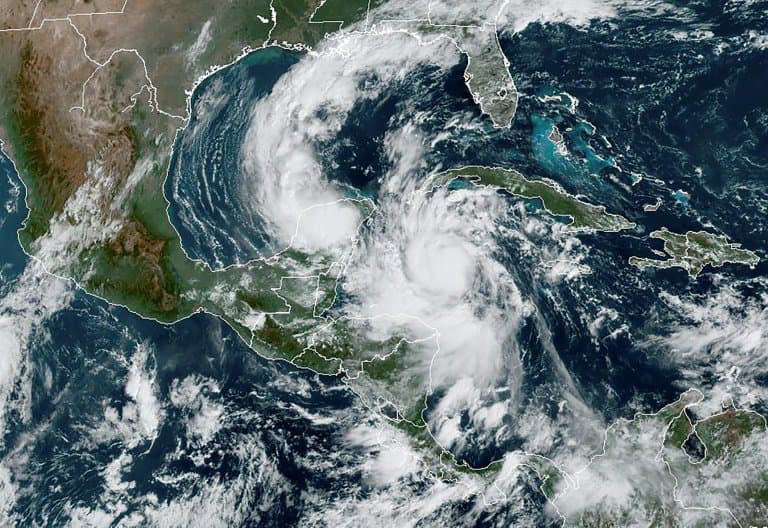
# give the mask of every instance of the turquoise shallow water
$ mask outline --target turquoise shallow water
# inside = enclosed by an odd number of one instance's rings
[[[464,62],[445,72],[423,67],[376,98],[358,101],[338,136],[316,142],[327,176],[347,189],[377,198],[381,174],[392,166],[385,149],[387,133],[418,115],[426,138],[442,135],[413,177],[424,178],[432,168],[471,164],[501,165],[521,169],[527,176],[552,178],[564,188],[639,223],[637,232],[583,235],[569,248],[543,227],[550,220],[532,203],[508,198],[509,217],[491,226],[506,234],[492,251],[535,312],[504,353],[520,355],[521,398],[540,416],[557,417],[560,402],[553,389],[565,371],[588,407],[607,422],[666,404],[693,383],[705,390],[716,385],[717,342],[680,362],[661,338],[687,322],[687,314],[676,313],[663,299],[686,298],[701,314],[722,285],[732,285],[741,309],[767,293],[765,261],[754,271],[733,264],[690,281],[682,269],[640,271],[626,264],[630,255],[652,256],[647,233],[664,225],[679,231],[706,228],[726,234],[763,257],[768,246],[768,138],[767,51],[729,43],[745,30],[768,27],[763,12],[711,13],[702,7],[694,16],[714,32],[710,40],[673,39],[682,22],[674,19],[620,20],[611,29],[599,24],[583,31],[556,24],[537,25],[501,39],[524,98],[511,130],[493,130],[479,113],[462,81]],[[21,295],[38,303],[14,321],[14,327],[35,320],[18,362],[20,374],[9,397],[0,456],[18,488],[11,511],[18,525],[65,525],[76,508],[103,512],[114,525],[168,506],[187,512],[192,501],[214,505],[221,524],[233,526],[288,526],[342,503],[392,498],[396,491],[376,489],[364,475],[370,456],[350,444],[349,431],[371,417],[338,382],[257,358],[225,325],[203,314],[169,327],[155,324],[79,292],[68,305],[48,315],[32,288]],[[196,90],[190,127],[180,135],[165,192],[171,202],[170,216],[190,254],[217,266],[251,258],[270,248],[261,218],[251,210],[235,184],[240,170],[240,152],[253,101],[265,96],[302,55],[274,48],[256,53],[209,78]],[[0,294],[6,300],[29,261],[19,247],[15,232],[25,214],[21,189],[8,160],[0,157]],[[545,514],[539,489],[532,485],[519,493],[527,500],[488,508],[480,518],[470,516],[471,501],[457,499],[440,506],[451,526],[560,525]],[[464,457],[476,464],[492,460],[527,441],[517,434],[530,416],[508,415],[506,433],[492,439],[470,432]],[[541,279],[558,262],[589,267],[590,273],[575,281]],[[139,382],[155,406],[144,407],[156,429],[143,433],[131,385]],[[418,501],[430,484],[416,479],[396,486],[404,502]],[[752,362],[741,374],[758,388],[768,380],[766,365]],[[540,103],[532,94],[556,94],[565,91],[579,98],[580,104],[573,114],[568,99]],[[221,412],[215,432],[200,437],[204,419],[213,411]],[[563,134],[565,153],[549,138],[553,125]],[[641,205],[663,199],[660,211],[645,215]],[[17,317],[20,303],[3,307],[0,317]],[[646,175],[632,186],[631,173]],[[467,128],[452,126],[458,114]]]
[[[557,116],[553,119],[534,114],[530,118],[533,129],[531,141],[533,154],[536,160],[543,170],[556,177],[562,178],[566,184],[571,179],[573,183],[595,187],[604,187],[604,170],[615,166],[615,161],[611,157],[604,158],[600,156],[590,144],[590,140],[594,140],[595,128],[586,121],[578,121],[574,126],[570,126]],[[553,127],[557,127],[557,131],[562,139],[558,142],[552,140]]]

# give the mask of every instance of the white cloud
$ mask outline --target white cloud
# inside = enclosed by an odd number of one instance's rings
[[[23,421],[29,418],[28,406],[31,388],[30,376],[33,368],[29,355],[33,339],[46,339],[46,333],[37,334],[44,322],[52,315],[67,306],[71,300],[73,292],[67,283],[46,273],[37,261],[31,261],[20,276],[0,301],[0,349],[3,355],[0,364],[0,430],[5,431],[6,414],[13,409],[19,412]]]
[[[225,410],[224,405],[215,399],[220,393],[219,387],[215,380],[200,377],[195,375],[186,377],[182,380],[174,380],[169,391],[169,397],[173,405],[183,410],[186,414],[185,425],[188,439],[197,439],[202,443],[208,443],[220,429]]]
[[[714,292],[704,295],[673,296],[664,292],[661,297],[669,311],[669,322],[664,323],[655,337],[648,338],[647,347],[663,346],[670,360],[679,366],[683,374],[691,385],[698,386],[702,383],[704,372],[714,376],[714,381],[707,389],[730,393],[745,405],[768,401],[768,392],[756,378],[766,373],[765,360],[766,356],[768,311],[765,307],[768,300],[765,281],[758,279],[746,286],[754,290],[751,294],[743,294],[742,285],[727,282]]]
[[[404,478],[416,474],[422,467],[420,461],[422,457],[409,446],[409,439],[403,434],[391,427],[375,427],[369,424],[362,424],[350,430],[346,437],[352,445],[366,448],[368,458],[363,465],[363,471],[369,481],[377,487],[385,487],[391,485]]]
[[[189,48],[186,53],[185,60],[187,68],[191,68],[195,66],[199,58],[206,50],[212,38],[210,29],[211,27],[211,20],[208,20],[203,24],[196,40]]]
[[[401,79],[418,64],[432,62],[444,64],[456,59],[439,46],[423,46],[408,35],[397,34],[386,36],[354,35],[337,40],[327,41],[318,47],[318,52],[308,55],[278,81],[270,94],[254,105],[249,129],[242,148],[244,174],[239,183],[239,191],[245,204],[250,203],[255,214],[263,215],[274,238],[283,246],[293,242],[307,250],[327,250],[350,240],[356,233],[361,217],[358,211],[343,199],[346,195],[341,187],[327,180],[319,161],[315,142],[333,137],[337,133],[356,102],[363,98],[373,98],[397,79]]]
[[[157,393],[157,388],[155,382],[156,372],[154,366],[154,358],[150,356],[151,350],[148,345],[139,344],[132,358],[125,387],[125,393],[131,401],[122,409],[123,420],[135,423],[135,431],[139,437],[152,440],[157,436],[163,414]]]
[[[536,1],[524,0],[509,0],[504,7],[498,20],[499,27],[517,32],[524,30],[529,24],[537,22],[542,23],[564,23],[575,26],[583,26],[589,24],[592,20],[613,18],[617,15],[616,2],[597,0],[540,0]]]

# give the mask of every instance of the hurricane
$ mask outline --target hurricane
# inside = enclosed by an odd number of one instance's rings
[[[161,190],[171,227],[157,247],[179,241],[184,265],[170,257],[157,263],[180,275],[195,267],[194,290],[180,291],[199,305],[170,323],[109,299],[110,289],[88,290],[95,266],[76,281],[63,272],[80,262],[67,256],[74,244],[96,245],[120,230],[119,222],[84,221],[101,190],[82,186],[28,254],[16,234],[33,202],[13,164],[2,158],[0,240],[6,247],[0,269],[0,524],[42,526],[592,526],[614,525],[749,526],[765,522],[766,420],[766,230],[768,10],[766,2],[568,1],[446,2],[372,2],[364,18],[332,28],[312,47],[273,40],[205,73],[188,94],[189,117],[176,131]],[[209,23],[188,59],[194,63],[207,52]],[[220,314],[210,307],[222,299],[238,310]],[[120,252],[112,245],[102,258],[110,264]],[[106,174],[107,166],[89,165],[90,172]]]

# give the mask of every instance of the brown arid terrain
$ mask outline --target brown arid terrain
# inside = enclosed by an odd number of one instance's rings
[[[152,0],[19,0],[0,8],[0,117],[0,138],[26,186],[29,215],[19,237],[26,252],[39,258],[49,271],[73,279],[89,291],[143,315],[171,322],[189,313],[185,295],[201,277],[189,278],[178,270],[191,267],[167,215],[163,186],[177,131],[186,125],[189,115],[188,100],[197,82],[253,50],[272,44],[303,51],[309,50],[327,34],[366,16],[372,3],[367,0],[170,0],[159,2]],[[515,112],[517,96],[502,53],[495,38],[495,26],[477,27],[475,33],[493,37],[486,54],[457,48],[471,57],[471,63],[478,67],[465,78],[474,98],[499,126],[507,126]],[[413,26],[421,32],[426,20]]]
[[[215,0],[71,0],[67,1],[17,0],[0,9],[0,138],[26,186],[30,214],[19,236],[26,251],[41,258],[49,270],[73,278],[94,292],[110,292],[118,298],[110,299],[143,313],[170,320],[179,315],[178,287],[168,265],[181,256],[174,231],[168,222],[162,186],[176,131],[187,123],[187,98],[197,80],[216,67],[227,64],[249,50],[273,42],[307,49],[334,25],[309,23],[317,0],[246,0],[222,2]],[[132,270],[133,278],[126,277],[123,286],[114,270]],[[74,236],[57,234],[56,225],[73,227]]]

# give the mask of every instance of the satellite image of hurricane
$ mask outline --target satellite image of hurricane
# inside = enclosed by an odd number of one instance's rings
[[[2,0],[0,9],[0,527],[501,527],[768,527],[768,65],[768,0]]]

